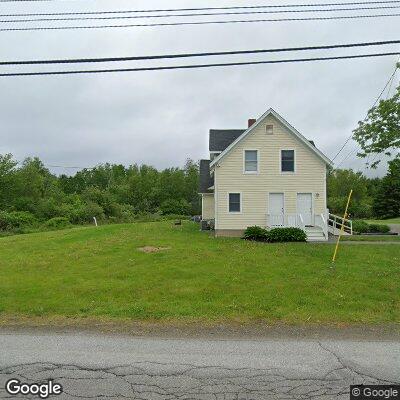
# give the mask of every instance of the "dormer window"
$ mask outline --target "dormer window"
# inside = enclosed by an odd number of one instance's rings
[[[258,150],[245,150],[244,153],[244,173],[258,173]]]
[[[273,125],[266,125],[266,134],[269,135],[273,135]]]

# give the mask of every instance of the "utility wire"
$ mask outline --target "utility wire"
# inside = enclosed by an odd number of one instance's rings
[[[248,50],[228,51],[212,52],[194,53],[172,54],[157,55],[141,56],[121,57],[91,58],[69,59],[37,60],[5,61],[0,61],[0,65],[22,65],[45,64],[62,64],[85,63],[123,62],[128,61],[150,60],[161,59],[171,59],[197,57],[220,56],[232,55],[249,54],[274,53],[281,52],[303,51],[320,50],[343,48],[363,47],[370,46],[378,46],[395,44],[399,44],[400,40],[388,40],[390,41],[367,42],[344,44],[340,44],[317,46],[296,47],[264,49]]]
[[[107,16],[103,16],[89,17],[85,16],[73,17],[49,18],[16,19],[8,20],[0,20],[0,23],[18,23],[56,21],[71,21],[94,20],[106,20],[129,19],[145,19],[160,18],[183,17],[216,16],[239,15],[270,14],[294,13],[329,12],[354,11],[367,10],[396,9],[400,8],[400,5],[393,5],[389,6],[369,7],[344,8],[318,9],[283,10],[283,9],[278,10],[258,11],[244,11],[209,13],[171,14],[147,15],[129,15]]]
[[[140,13],[172,12],[206,11],[215,10],[229,10],[252,9],[284,8],[294,8],[321,7],[344,6],[369,5],[376,4],[386,4],[399,3],[399,0],[395,0],[393,1],[370,1],[350,2],[328,3],[295,4],[260,5],[244,6],[205,7],[195,8],[183,8],[161,9],[126,10],[108,11],[69,12],[34,13],[25,13],[3,14],[0,17],[11,17],[34,16],[44,16],[67,15],[85,15],[108,14]],[[35,0],[40,1],[42,0]]]
[[[382,96],[389,84],[393,79],[396,73],[398,68],[397,63],[396,66],[394,70],[389,79],[380,93],[373,104],[371,108],[375,107],[378,102],[381,98]],[[332,162],[335,160],[345,147],[352,138],[353,137],[353,133],[351,133],[351,134],[347,139],[343,145],[332,160]],[[350,151],[347,155],[336,167],[337,169],[346,159],[347,161],[348,157],[360,149],[360,146],[354,150]],[[368,112],[367,114],[363,121],[365,121],[368,117]]]
[[[223,63],[203,64],[181,65],[170,66],[148,67],[131,68],[121,69],[82,70],[55,71],[35,72],[2,73],[1,72],[0,77],[33,76],[58,75],[81,74],[92,74],[118,72],[133,72],[152,71],[169,70],[192,69],[205,68],[218,67],[239,66],[250,65],[273,64],[286,63],[307,62],[318,61],[365,58],[399,55],[399,52],[392,52],[388,53],[363,54],[355,55],[309,58],[289,59],[259,61],[237,62]]]
[[[365,15],[343,16],[321,17],[288,18],[272,19],[233,20],[208,21],[192,22],[183,22],[161,23],[114,25],[76,26],[46,27],[34,27],[12,28],[1,28],[0,31],[32,31],[55,30],[67,30],[90,29],[121,28],[144,27],[156,27],[173,26],[208,25],[243,23],[279,22],[306,21],[316,21],[337,20],[366,19],[386,17],[396,17],[400,16],[399,12],[394,14],[385,14]]]

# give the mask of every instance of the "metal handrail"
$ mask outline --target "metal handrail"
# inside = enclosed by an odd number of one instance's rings
[[[333,214],[329,213],[328,218],[328,225],[330,221],[331,222],[334,229],[342,229],[343,226],[343,230],[347,229],[352,236],[353,232],[353,221]],[[339,221],[337,220],[341,220],[341,222]]]

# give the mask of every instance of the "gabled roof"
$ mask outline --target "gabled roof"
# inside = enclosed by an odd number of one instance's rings
[[[223,130],[211,129],[209,133],[209,151],[214,152],[222,152],[243,133],[245,132],[245,129],[227,129]]]
[[[227,154],[243,139],[259,125],[267,116],[272,115],[279,121],[298,139],[307,147],[313,152],[323,161],[328,165],[332,165],[332,161],[328,158],[319,150],[315,147],[314,143],[311,143],[299,132],[274,110],[270,108],[259,118],[256,121],[251,127],[246,130],[225,149],[211,162],[210,167],[211,168],[223,158]]]
[[[210,160],[200,160],[200,169],[199,167],[200,172],[199,189],[199,193],[212,193],[213,191],[208,189],[214,185],[214,178],[210,173]]]

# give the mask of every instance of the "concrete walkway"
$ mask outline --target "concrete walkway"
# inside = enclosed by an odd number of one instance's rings
[[[395,233],[400,234],[400,224],[389,224],[387,225],[391,228],[391,232]]]

